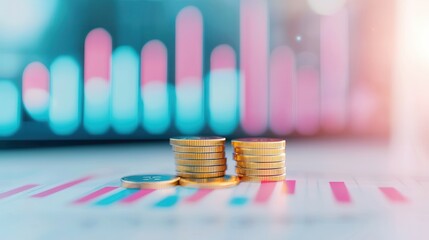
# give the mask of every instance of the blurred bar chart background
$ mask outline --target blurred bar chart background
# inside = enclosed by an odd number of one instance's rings
[[[216,134],[226,136],[257,135],[301,137],[330,137],[389,138],[392,134],[392,89],[396,89],[394,80],[399,26],[403,19],[396,1],[344,0],[317,1],[285,0],[180,0],[174,1],[152,0],[18,0],[12,1],[0,0],[0,140],[164,139],[174,135]]]

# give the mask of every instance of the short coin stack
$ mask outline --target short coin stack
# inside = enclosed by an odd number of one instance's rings
[[[240,139],[232,140],[232,145],[234,149],[233,157],[237,164],[236,167],[236,172],[242,181],[280,181],[286,179],[286,163],[285,165],[286,158],[285,153],[286,141],[282,139],[268,138],[242,138]]]
[[[225,176],[225,171],[227,168],[225,154],[225,138],[221,137],[176,137],[174,138],[170,138],[170,143],[172,146],[174,152],[176,164],[176,169],[177,175],[183,179],[201,179],[221,178]]]

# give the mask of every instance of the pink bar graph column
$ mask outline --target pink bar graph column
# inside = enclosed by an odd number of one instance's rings
[[[41,192],[31,196],[32,197],[36,198],[40,198],[47,197],[58,192],[62,191],[66,189],[74,186],[84,182],[92,178],[93,177],[85,177],[69,182],[65,183],[55,187]]]
[[[153,40],[144,45],[141,52],[141,93],[143,105],[143,112],[142,123],[145,130],[152,134],[161,134],[165,132],[170,125],[169,94],[167,80],[167,50],[163,43],[158,40]]]
[[[49,102],[50,95],[49,82],[49,72],[47,68],[42,63],[38,62],[33,62],[26,67],[23,74],[22,84],[23,98],[23,103],[28,114],[34,119],[38,121],[42,121],[47,120],[48,116]]]
[[[213,191],[213,189],[199,189],[197,192],[185,199],[184,198],[184,202],[191,203],[195,203],[202,200],[205,197]]]
[[[197,8],[190,6],[180,11],[176,19],[176,107],[176,125],[179,131],[185,134],[197,134],[202,128],[204,123],[203,100],[202,63],[203,51],[202,41],[203,35],[203,25],[201,13]]]
[[[212,71],[215,70],[231,70],[231,69],[235,70],[236,66],[236,59],[235,61],[236,56],[233,48],[230,46],[226,44],[222,44],[213,49],[213,50],[210,57],[210,68]]]
[[[295,194],[295,190],[296,182],[295,180],[288,180],[284,181],[285,186],[285,190],[286,194],[291,195]]]
[[[330,182],[331,191],[332,191],[334,197],[338,203],[345,204],[351,203],[351,198],[347,188],[344,182]]]
[[[279,135],[285,135],[292,132],[294,127],[295,99],[296,80],[295,59],[293,51],[288,46],[281,46],[273,50],[270,61],[270,92],[269,97],[270,115],[270,126],[273,132]]]
[[[27,185],[21,186],[2,193],[0,193],[0,199],[6,198],[14,195],[25,191],[35,187],[39,185],[35,184],[29,184]]]
[[[268,78],[267,74],[268,56],[268,12],[267,1],[263,0],[246,0],[241,2],[240,15],[240,53],[242,85],[241,100],[241,114],[242,126],[245,132],[252,135],[256,135],[261,134],[266,131],[268,119]]]
[[[130,204],[135,202],[143,198],[151,193],[155,191],[155,189],[142,189],[137,192],[121,200],[120,203],[126,204]]]
[[[100,189],[85,196],[81,198],[80,198],[73,202],[75,204],[82,204],[87,203],[97,198],[114,190],[118,188],[116,187],[104,187]]]
[[[318,71],[313,67],[308,66],[304,66],[299,68],[297,76],[297,95],[297,114],[296,127],[298,132],[304,135],[311,135],[316,133],[319,129],[319,78]]]
[[[349,44],[348,13],[345,8],[332,15],[321,17],[320,34],[320,61],[321,67],[320,71],[321,79],[321,122],[322,126],[326,131],[335,132],[343,130],[346,124],[348,88],[349,84]]]
[[[268,202],[275,188],[277,182],[262,181],[260,186],[256,195],[254,199],[254,202],[258,204],[262,204]]]
[[[111,66],[112,42],[110,34],[105,30],[101,28],[98,28],[91,31],[87,36],[85,42],[84,71],[84,126],[87,131],[92,134],[102,134],[107,131],[110,123],[110,113],[109,109],[110,101],[110,78]]]
[[[379,187],[379,189],[382,193],[390,202],[397,203],[403,203],[408,202],[408,199],[400,192],[395,188],[393,187]]]

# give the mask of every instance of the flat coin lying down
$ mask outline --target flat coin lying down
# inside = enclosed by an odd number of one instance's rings
[[[242,181],[253,182],[272,181],[282,181],[286,179],[286,174],[281,174],[283,175],[264,176],[240,176],[240,180]]]
[[[231,141],[232,146],[235,148],[285,148],[287,142],[283,139],[271,138],[238,138],[240,139],[235,139]]]
[[[173,145],[172,147],[174,152],[189,153],[211,153],[224,152],[225,148],[223,145],[211,146],[201,147],[179,146]]]
[[[286,155],[284,154],[274,155],[266,156],[248,155],[242,155],[235,153],[233,153],[233,159],[237,161],[259,162],[276,162],[285,161],[286,159]]]
[[[241,161],[237,161],[237,167],[252,169],[270,169],[283,168],[286,166],[285,161],[273,162],[265,162],[267,163],[261,162],[257,162]]]
[[[246,168],[236,167],[236,173],[240,176],[264,176],[277,175],[281,175],[286,173],[286,168],[267,169],[252,169]]]
[[[225,188],[236,186],[240,182],[239,177],[226,175],[226,176],[218,178],[200,179],[183,179],[183,177],[180,181],[180,185],[185,187],[200,188],[206,188],[210,189]]]
[[[199,159],[201,160],[194,159],[190,160],[186,159],[175,159],[176,165],[189,166],[214,166],[225,165],[227,161],[226,158],[221,158],[219,159]]]
[[[224,152],[214,153],[185,153],[175,152],[175,154],[174,154],[176,159],[214,159],[225,158],[225,154]]]
[[[176,167],[176,171],[182,172],[195,173],[204,173],[217,172],[224,171],[228,168],[227,167],[226,165],[214,166],[185,166],[177,165]]]
[[[193,147],[200,146],[200,147],[207,146],[211,146],[224,145],[226,139],[222,137],[213,136],[203,137],[196,136],[194,137],[176,137],[170,138],[170,143],[171,145],[184,146],[195,146]]]
[[[127,188],[153,189],[157,189],[171,187],[178,185],[180,178],[176,176],[172,175],[158,174],[143,174],[141,175],[135,175],[123,177],[121,179],[121,183],[122,187]]]
[[[285,148],[234,148],[234,152],[238,154],[247,155],[254,155],[263,156],[268,155],[266,156],[283,154],[285,153]]]
[[[181,177],[182,178],[193,178],[191,179],[198,178],[198,179],[205,178],[212,178],[221,177],[225,176],[225,171],[214,172],[206,173],[197,173],[185,172],[177,171],[177,175]]]

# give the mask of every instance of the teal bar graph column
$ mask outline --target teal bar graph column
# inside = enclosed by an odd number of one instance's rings
[[[117,133],[124,134],[128,134],[134,131],[138,127],[139,121],[138,117],[139,115],[138,107],[139,73],[139,58],[135,50],[128,46],[121,46],[113,52],[112,66],[111,113],[112,126]]]
[[[214,49],[211,55],[211,69],[209,81],[209,124],[211,128],[216,134],[225,135],[230,134],[234,131],[238,124],[238,72],[236,71],[235,56],[234,50],[229,45],[220,45]]]
[[[15,86],[8,80],[0,80],[0,136],[9,136],[15,133],[18,129],[20,125],[20,117],[21,107],[19,94],[16,86]]]
[[[53,132],[60,135],[68,135],[74,132],[78,128],[80,121],[80,105],[79,99],[81,99],[82,95],[80,91],[80,72],[78,64],[72,57],[65,56],[61,56],[54,60],[51,66],[51,98],[49,112],[49,124]]]

